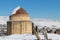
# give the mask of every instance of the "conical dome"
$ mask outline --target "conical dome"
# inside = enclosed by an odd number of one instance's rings
[[[15,8],[11,14],[11,15],[18,14],[25,14],[26,16],[30,16],[29,15],[23,8],[18,6],[19,7]]]
[[[17,10],[16,13],[19,14],[29,14],[22,8],[21,8]]]
[[[16,7],[18,8],[14,9],[10,16],[10,20],[29,20],[29,14],[21,7]]]

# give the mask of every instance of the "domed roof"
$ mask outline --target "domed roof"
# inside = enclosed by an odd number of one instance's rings
[[[14,9],[9,18],[11,20],[15,21],[26,20],[30,20],[29,14],[21,7],[18,7]]]
[[[27,12],[21,7],[17,6],[19,7],[15,8],[11,14],[11,17],[13,15],[20,14],[24,14],[28,16],[29,16]]]

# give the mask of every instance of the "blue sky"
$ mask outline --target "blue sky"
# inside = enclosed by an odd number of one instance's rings
[[[56,19],[60,19],[60,0],[0,0],[0,16],[9,16],[11,14],[12,10],[18,6],[20,6],[26,10],[30,15],[31,18],[43,18]]]

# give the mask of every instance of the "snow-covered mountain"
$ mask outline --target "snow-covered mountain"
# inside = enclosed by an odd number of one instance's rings
[[[32,22],[39,27],[43,27],[46,26],[52,28],[60,28],[60,21],[56,20],[48,19],[32,19]]]
[[[6,24],[6,23],[9,19],[9,17],[7,16],[0,16],[0,24]]]

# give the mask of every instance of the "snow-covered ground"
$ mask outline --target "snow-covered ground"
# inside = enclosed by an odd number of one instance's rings
[[[0,40],[32,40],[37,39],[35,35],[27,34],[21,34],[23,35],[17,34],[13,34],[15,35],[5,36],[0,37]]]
[[[48,33],[48,38],[54,40],[60,40],[60,35],[56,34],[51,34],[53,33],[49,34]]]
[[[23,35],[17,34],[13,34],[15,35],[5,36],[0,37],[0,40],[33,40],[37,39],[35,35],[27,34],[21,34]],[[54,40],[60,40],[60,35],[56,34],[49,34],[48,32],[48,38]],[[41,39],[44,39],[44,35],[40,35],[42,34],[39,35]]]

